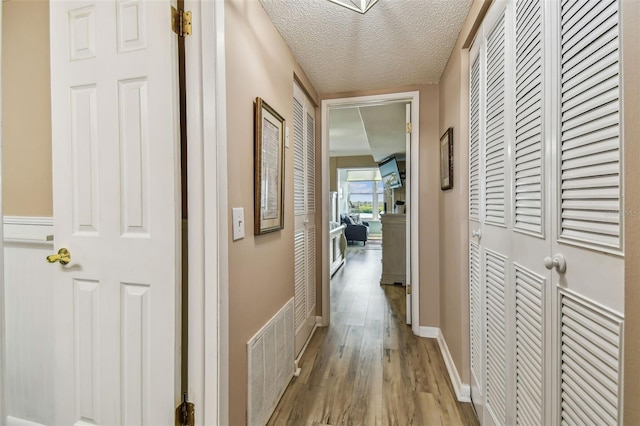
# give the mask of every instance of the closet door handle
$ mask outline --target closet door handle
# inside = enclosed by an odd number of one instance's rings
[[[566,260],[562,254],[556,254],[553,258],[549,257],[544,257],[544,264],[547,269],[550,270],[554,267],[558,273],[562,273],[566,272]]]
[[[472,233],[472,237],[478,237],[476,238],[480,239],[482,238],[482,234],[480,230],[473,230]]]

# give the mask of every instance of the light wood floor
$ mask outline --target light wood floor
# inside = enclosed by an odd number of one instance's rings
[[[302,375],[293,379],[268,424],[275,425],[478,425],[471,404],[458,402],[451,387],[445,365],[436,340],[415,337],[405,322],[405,290],[399,286],[379,286],[381,250],[368,245],[364,247],[348,246],[346,263],[335,275],[331,283],[331,325],[327,328],[318,328],[301,360]]]

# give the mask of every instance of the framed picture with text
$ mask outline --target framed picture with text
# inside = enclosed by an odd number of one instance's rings
[[[258,235],[280,230],[284,228],[283,200],[284,196],[284,145],[285,119],[258,96],[255,102],[255,120],[254,193],[254,234]]]

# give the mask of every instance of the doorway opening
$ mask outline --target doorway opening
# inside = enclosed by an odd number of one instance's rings
[[[326,100],[322,101],[322,187],[327,188],[322,195],[322,204],[327,220],[323,221],[323,246],[322,259],[323,271],[336,272],[330,263],[334,256],[331,252],[330,229],[341,223],[347,226],[362,227],[367,221],[365,233],[360,231],[351,233],[345,229],[345,235],[351,246],[372,244],[379,237],[384,258],[385,231],[381,222],[395,215],[399,217],[402,231],[387,232],[388,236],[402,234],[398,248],[387,251],[389,258],[393,252],[404,254],[398,276],[387,284],[403,284],[406,289],[406,300],[407,324],[411,324],[414,333],[418,335],[419,323],[419,283],[418,252],[418,142],[419,92],[397,93]],[[322,287],[322,325],[327,326],[330,322],[330,274],[323,274]],[[385,181],[385,171],[380,166],[392,159],[397,171],[397,182],[395,186]],[[345,259],[348,263],[348,245]],[[380,277],[382,283],[385,274]]]

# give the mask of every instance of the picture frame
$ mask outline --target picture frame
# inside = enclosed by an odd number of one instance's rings
[[[255,132],[254,173],[254,235],[260,235],[281,230],[284,226],[284,157],[285,119],[263,100],[258,96],[255,101],[255,113],[254,128]]]
[[[453,189],[453,128],[450,126],[440,139],[440,176],[441,190]]]

